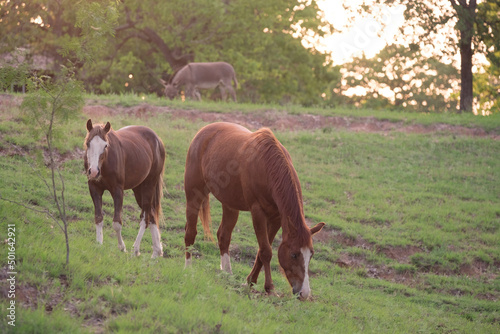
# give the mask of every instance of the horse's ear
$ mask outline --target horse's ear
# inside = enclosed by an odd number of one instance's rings
[[[105,133],[108,133],[109,132],[111,128],[111,124],[108,122],[107,122],[104,128]]]
[[[90,132],[93,128],[92,122],[91,119],[88,119],[86,126],[88,131]]]
[[[310,229],[311,235],[313,235],[319,232],[325,225],[324,221],[323,223],[322,221],[321,223],[319,223]]]

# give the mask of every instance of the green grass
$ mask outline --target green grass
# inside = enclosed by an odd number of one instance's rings
[[[165,195],[163,201],[164,221],[161,227],[165,258],[151,260],[151,238],[147,231],[141,245],[141,257],[134,257],[131,251],[138,229],[139,214],[132,192],[126,192],[123,217],[124,222],[123,237],[129,253],[119,252],[111,223],[113,208],[109,193],[104,198],[105,224],[103,246],[96,245],[92,202],[88,192],[81,153],[87,115],[80,115],[63,127],[68,136],[58,144],[60,155],[66,158],[61,172],[65,180],[70,226],[70,267],[64,268],[65,250],[63,234],[48,217],[0,200],[1,240],[7,239],[7,224],[15,224],[17,268],[16,299],[16,327],[7,326],[4,314],[0,323],[1,333],[85,333],[89,332],[152,333],[188,332],[201,333],[267,333],[290,332],[345,333],[417,333],[494,333],[500,331],[500,154],[500,140],[440,133],[408,134],[396,131],[382,134],[354,132],[333,128],[274,132],[290,153],[302,185],[306,218],[313,223],[323,221],[328,224],[315,244],[315,255],[310,265],[313,301],[301,302],[292,296],[290,287],[278,268],[276,249],[272,264],[276,295],[263,295],[263,275],[252,292],[242,285],[251,268],[257,246],[249,213],[241,213],[231,244],[233,276],[220,272],[218,248],[200,233],[195,244],[193,269],[184,270],[184,203],[183,180],[185,157],[190,141],[204,122],[172,117],[168,112],[140,118],[124,115],[106,117],[115,129],[131,124],[148,125],[158,133],[166,145]],[[33,139],[14,107],[5,108],[0,105],[0,195],[37,206],[50,207],[51,203],[40,179],[12,144],[32,153],[43,142]],[[206,103],[184,104],[146,97],[147,103],[229,114],[236,112],[256,114],[275,108],[281,113],[348,115],[346,110],[319,110],[281,107]],[[423,124],[437,122],[482,127],[485,119],[494,124],[499,117],[486,118],[461,115],[396,114],[395,120]],[[134,106],[143,101],[129,96],[94,97],[90,103],[112,106]],[[221,205],[212,198],[213,234],[221,217]],[[389,118],[389,112],[355,111],[357,117]],[[0,246],[3,274],[8,250],[6,242]],[[0,309],[6,310],[9,299],[0,293]],[[489,131],[498,132],[498,125],[483,125]],[[0,288],[6,288],[6,279],[1,274]]]

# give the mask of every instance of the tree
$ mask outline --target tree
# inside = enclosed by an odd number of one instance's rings
[[[28,90],[29,94],[23,99],[22,107],[32,128],[41,134],[45,141],[47,146],[48,158],[48,165],[50,174],[48,182],[43,176],[39,176],[45,185],[55,206],[55,211],[48,208],[42,209],[37,209],[33,207],[29,207],[30,209],[44,213],[51,217],[64,234],[66,243],[66,266],[69,266],[69,256],[70,252],[68,230],[68,217],[66,213],[65,187],[63,178],[55,161],[55,140],[54,135],[55,127],[65,123],[63,122],[74,115],[82,108],[84,103],[83,96],[83,88],[80,82],[74,79],[73,75],[65,68],[61,73],[59,79],[54,82],[48,77],[33,78],[29,81]]]
[[[460,67],[461,88],[460,93],[460,111],[469,112],[473,110],[473,76],[472,72],[474,51],[478,46],[474,44],[478,39],[478,34],[476,27],[478,21],[477,10],[478,6],[476,0],[442,0],[437,2],[425,1],[391,0],[386,1],[380,0],[365,0],[361,6],[362,10],[365,14],[376,12],[382,5],[399,6],[404,6],[405,23],[401,28],[401,36],[404,36],[405,40],[401,39],[397,42],[406,45],[413,43],[423,49],[431,49],[436,51],[434,56],[439,55],[448,57],[460,51]],[[445,34],[446,40],[443,44],[437,42],[437,36]],[[383,21],[382,17],[378,18]]]
[[[453,91],[453,83],[458,81],[458,72],[451,64],[444,64],[435,59],[429,59],[423,56],[421,50],[415,45],[406,46],[392,44],[387,46],[372,58],[368,59],[364,56],[354,58],[352,62],[345,64],[342,68],[344,84],[342,88],[344,92],[357,89],[361,94],[354,94],[350,100],[356,104],[371,108],[390,108],[395,107],[399,109],[403,107],[410,110],[440,112],[452,109],[456,105],[450,97]]]
[[[239,100],[267,102],[292,102],[308,104],[321,103],[321,95],[331,78],[323,66],[327,61],[326,56],[313,49],[302,46],[302,37],[311,34],[322,34],[331,28],[321,17],[315,1],[304,2],[296,0],[258,0],[249,2],[245,0],[175,0],[159,4],[150,0],[124,0],[121,9],[120,24],[117,28],[116,39],[108,41],[109,48],[102,50],[100,60],[94,70],[88,69],[88,80],[106,90],[117,89],[151,90],[162,86],[157,82],[160,77],[166,78],[177,69],[192,61],[228,61],[235,67],[240,85]],[[133,80],[124,79],[132,74]]]
[[[485,72],[477,75],[477,80],[474,81],[475,89],[477,92],[477,99],[482,110],[490,110],[494,112],[500,111],[500,0],[489,0],[489,1],[478,4],[477,20],[476,21],[479,41],[476,44],[481,52],[485,53],[490,63]]]
[[[64,233],[66,244],[66,266],[68,266],[70,253],[64,179],[54,158],[55,154],[55,129],[65,123],[68,119],[77,115],[84,103],[83,96],[84,91],[82,83],[76,79],[72,60],[76,59],[80,64],[93,60],[93,53],[105,43],[106,35],[112,32],[116,21],[114,1],[97,2],[81,3],[74,11],[74,26],[78,28],[81,34],[78,38],[71,35],[69,41],[63,38],[57,39],[57,43],[53,47],[57,52],[61,61],[67,62],[70,66],[61,66],[52,77],[38,74],[26,67],[0,67],[0,88],[5,88],[6,84],[4,80],[22,80],[28,82],[28,89],[22,103],[22,109],[27,116],[26,118],[34,132],[40,134],[45,141],[48,158],[47,164],[49,169],[48,181],[43,176],[43,171],[38,172],[49,193],[54,207],[46,208],[39,208],[28,204],[16,203],[34,211],[44,213],[51,217]],[[49,13],[48,8],[36,1],[29,4],[4,1],[0,18],[13,19],[11,11],[20,16],[18,20],[18,26],[26,26],[26,30],[35,31],[41,27],[45,27],[47,35],[55,35],[62,37],[59,33],[61,27],[56,22],[62,22],[57,18],[51,22],[52,15],[46,15],[46,21],[41,20],[34,26],[27,24],[28,18],[39,18],[34,13]],[[36,39],[20,34],[20,38],[2,39],[8,49],[13,50],[20,46],[31,48]],[[64,1],[56,1],[58,6]],[[31,6],[36,7],[32,12]],[[3,198],[0,193],[0,199],[7,200]]]
[[[459,47],[461,59],[460,71],[461,79],[460,106],[460,111],[472,112],[473,108],[473,77],[472,68],[473,46],[472,39],[475,34],[475,29],[474,25],[476,20],[477,1],[475,0],[450,0],[457,17],[458,17],[458,21],[455,27],[459,32]]]

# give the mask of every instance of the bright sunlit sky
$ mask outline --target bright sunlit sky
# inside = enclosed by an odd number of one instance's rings
[[[404,20],[403,14],[404,10],[404,6],[396,7],[391,8],[387,6],[382,10],[382,16],[385,27],[383,34],[380,34],[381,28],[381,24],[372,17],[368,17],[355,19],[354,26],[343,33],[336,33],[323,39],[318,49],[322,51],[330,51],[335,64],[341,64],[350,60],[353,56],[357,56],[364,52],[368,58],[373,56],[382,49],[387,43],[395,41],[395,36],[399,33],[398,29],[403,24]],[[348,15],[344,9],[342,4],[345,0],[317,0],[318,5],[325,13],[326,19],[333,24],[336,29],[342,29],[345,25],[350,23],[347,20]],[[354,6],[363,1],[355,0],[350,0],[349,5]]]

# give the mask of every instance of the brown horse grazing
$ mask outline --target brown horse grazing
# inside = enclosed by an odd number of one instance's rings
[[[299,299],[307,299],[311,294],[309,283],[308,266],[313,253],[312,240],[311,236],[320,231],[325,224],[321,222],[309,230],[305,222],[301,187],[289,154],[269,129],[261,129],[253,133],[241,126],[235,124],[222,122],[208,125],[201,129],[194,138],[188,150],[185,173],[186,213],[187,222],[185,229],[186,266],[190,266],[191,258],[189,247],[194,244],[197,231],[197,217],[200,216],[205,233],[210,236],[210,218],[209,195],[210,191],[223,205],[222,221],[217,233],[221,257],[221,269],[231,273],[229,246],[232,232],[238,219],[239,211],[250,211],[259,247],[258,253],[252,269],[247,279],[249,285],[255,284],[263,265],[265,272],[265,291],[270,292],[273,288],[270,266],[272,251],[271,245],[280,227],[282,227],[282,241],[278,250],[279,262],[295,294],[299,294]]]
[[[88,133],[84,141],[85,149],[84,164],[88,179],[89,190],[95,207],[96,236],[98,243],[103,244],[103,223],[102,196],[105,190],[109,190],[114,202],[114,210],[113,227],[116,233],[120,250],[126,252],[126,248],[121,235],[122,223],[121,218],[124,190],[132,189],[138,204],[142,211],[139,233],[134,244],[135,255],[140,255],[140,243],[146,228],[150,225],[153,247],[152,259],[163,255],[159,229],[159,219],[161,212],[161,203],[165,154],[164,146],[160,138],[149,128],[142,126],[127,126],[115,132],[108,121],[105,126],[99,125],[94,126],[89,118],[87,122]]]

